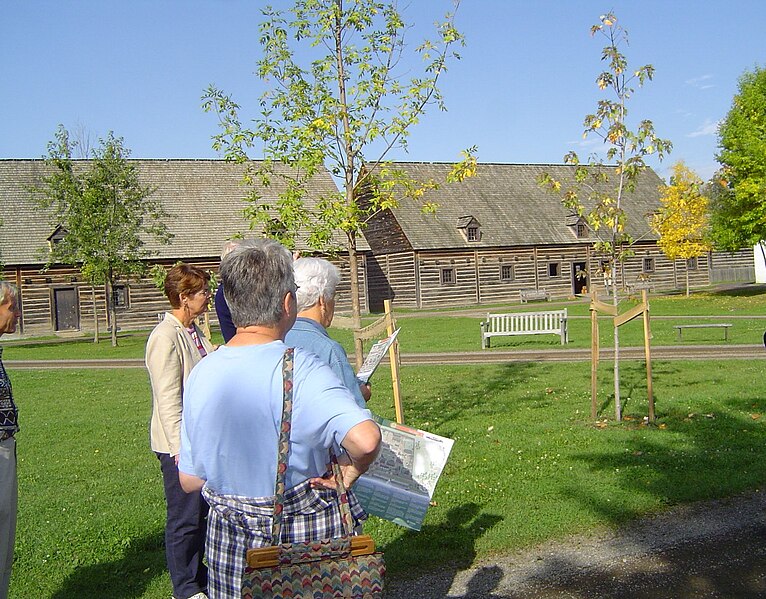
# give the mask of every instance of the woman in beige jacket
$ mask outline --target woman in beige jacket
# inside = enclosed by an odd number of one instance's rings
[[[146,348],[145,362],[150,376],[153,403],[150,430],[151,447],[159,459],[163,477],[167,509],[165,536],[167,562],[173,587],[173,599],[206,599],[207,569],[203,563],[206,526],[207,505],[199,492],[187,494],[180,487],[177,467],[180,450],[180,435],[183,391],[185,382],[192,369],[213,347],[193,321],[208,309],[210,300],[209,275],[197,267],[182,263],[171,268],[167,274],[164,289],[172,308],[150,334]]]

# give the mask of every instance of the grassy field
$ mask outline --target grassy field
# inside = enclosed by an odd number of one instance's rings
[[[652,344],[657,346],[692,345],[712,345],[724,343],[721,329],[697,329],[684,331],[683,341],[679,342],[673,325],[688,323],[728,322],[733,325],[729,331],[729,344],[761,344],[766,323],[766,289],[753,287],[725,292],[698,293],[690,298],[682,296],[660,296],[650,298],[651,314]],[[403,311],[398,316],[400,349],[404,353],[481,351],[479,324],[483,313],[529,311],[568,308],[569,348],[590,348],[591,338],[588,304],[580,299],[561,302],[474,307],[466,309],[434,312],[428,311]],[[148,330],[121,334],[118,347],[112,347],[108,340],[94,345],[90,336],[63,343],[57,338],[21,342],[3,339],[6,360],[30,360],[82,358],[86,359],[111,358],[143,358]],[[557,335],[528,335],[524,336],[496,338],[492,340],[492,348],[512,348],[529,349],[562,347]],[[622,346],[641,346],[643,342],[642,321],[638,318],[620,328]],[[608,348],[614,345],[610,317],[600,317],[600,347]],[[351,331],[331,328],[329,333],[349,351],[354,350]],[[620,302],[620,313],[625,312],[637,303],[632,299],[627,298]],[[214,331],[213,342],[222,343],[220,333]]]
[[[402,374],[407,423],[453,438],[456,443],[422,531],[414,533],[373,517],[366,528],[385,550],[391,577],[411,576],[430,568],[463,568],[473,560],[573,533],[616,524],[681,502],[723,496],[758,487],[766,480],[766,445],[762,393],[752,382],[762,375],[760,362],[655,362],[654,368],[658,426],[647,426],[643,367],[631,362],[622,369],[626,419],[622,424],[589,421],[589,364],[520,364],[447,367],[406,367]],[[146,373],[139,369],[113,371],[11,371],[21,413],[19,441],[20,504],[18,537],[12,587],[13,598],[137,597],[167,599],[170,592],[162,545],[164,506],[158,462],[148,448],[149,391]],[[394,416],[385,372],[377,375],[370,408],[386,417]],[[605,375],[601,396],[608,398],[610,382]],[[612,412],[605,402],[603,414]]]

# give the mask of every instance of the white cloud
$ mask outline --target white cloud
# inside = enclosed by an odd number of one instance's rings
[[[686,80],[685,82],[686,84],[701,90],[710,89],[716,86],[711,82],[714,75],[706,74],[701,76]]]
[[[719,122],[717,121],[714,122],[709,119],[705,119],[704,123],[696,130],[687,134],[686,137],[692,138],[704,136],[712,136],[716,134],[718,130]]]

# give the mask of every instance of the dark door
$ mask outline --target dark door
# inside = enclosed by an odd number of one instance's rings
[[[572,264],[572,286],[574,295],[578,295],[583,293],[583,289],[587,287],[587,279],[586,262],[576,262]]]
[[[59,331],[68,330],[75,330],[80,329],[77,292],[75,288],[58,288],[53,290],[54,300],[55,330]]]

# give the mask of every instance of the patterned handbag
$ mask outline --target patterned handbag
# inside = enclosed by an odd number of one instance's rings
[[[345,534],[338,538],[331,538],[302,543],[284,543],[247,550],[247,565],[243,574],[242,599],[283,597],[321,599],[342,598],[377,599],[382,597],[385,566],[382,552],[376,552],[373,539],[367,535],[353,536],[353,524],[346,491],[336,456],[331,452],[332,467],[337,486],[341,517]],[[271,542],[276,543],[280,540],[292,412],[292,391],[293,347],[285,352],[283,363],[284,392],[282,420],[280,432]]]

